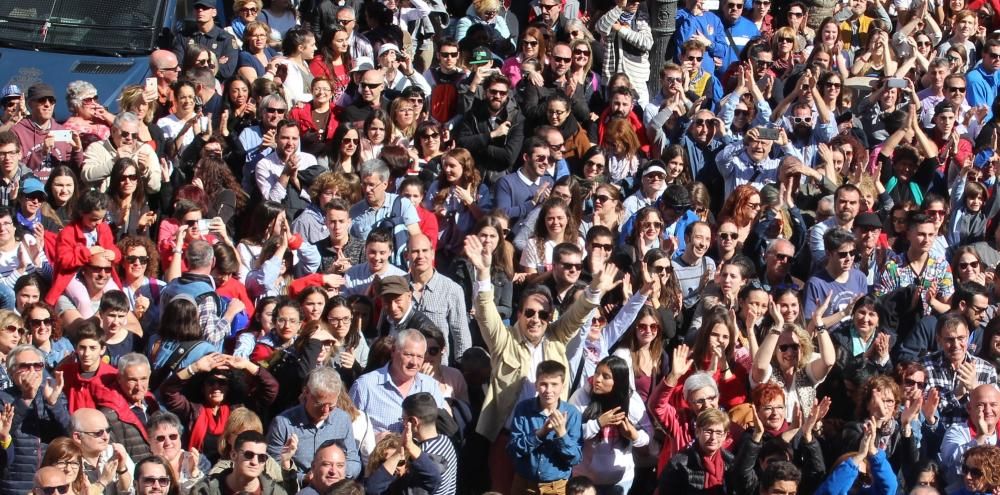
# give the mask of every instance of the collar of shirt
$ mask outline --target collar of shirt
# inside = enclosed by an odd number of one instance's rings
[[[532,181],[527,177],[523,174],[522,170],[519,168],[516,173],[518,177],[525,185],[530,186],[536,186],[540,185],[541,177],[539,177],[533,181]]]
[[[405,321],[412,315],[415,310],[415,304],[412,300],[410,306],[404,314],[399,321],[394,321],[390,316],[388,319],[394,328],[398,326]]]

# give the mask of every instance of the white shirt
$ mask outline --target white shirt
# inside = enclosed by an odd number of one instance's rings
[[[285,168],[284,164],[278,153],[272,153],[259,161],[255,169],[255,178],[257,186],[264,199],[281,203],[287,196],[287,188],[283,185],[278,180]],[[317,165],[316,157],[308,153],[297,152],[299,160],[298,167],[300,171]],[[298,192],[303,199],[310,201],[308,191],[304,189]]]

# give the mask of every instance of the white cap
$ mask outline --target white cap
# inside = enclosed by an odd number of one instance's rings
[[[651,166],[650,166],[644,171],[642,175],[643,177],[650,174],[651,173],[658,172],[662,173],[666,176],[666,170],[662,167],[658,165],[653,165]]]
[[[381,56],[386,53],[390,51],[394,51],[398,54],[402,52],[396,44],[390,43],[386,43],[381,45],[379,49],[378,56]]]
[[[354,66],[350,72],[355,72],[362,71],[371,70],[375,68],[374,64],[371,58],[362,56],[354,59]]]

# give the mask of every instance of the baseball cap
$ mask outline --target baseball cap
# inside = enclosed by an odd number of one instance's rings
[[[380,298],[389,295],[396,296],[410,292],[410,288],[405,278],[401,276],[388,276],[381,279],[378,284],[378,291]]]
[[[975,155],[974,160],[974,166],[979,169],[984,168],[988,165],[995,154],[992,149],[986,148],[988,149],[984,149]]]
[[[469,65],[484,65],[492,62],[493,58],[492,52],[486,46],[481,46],[474,48],[471,54]]]
[[[369,57],[359,57],[354,60],[354,66],[351,72],[355,72],[371,70],[375,69],[372,59]]]
[[[46,195],[43,183],[38,179],[34,177],[29,177],[24,180],[20,190],[27,196],[32,194],[41,193],[42,195]]]
[[[661,160],[654,160],[649,162],[649,163],[642,173],[642,178],[652,173],[662,173],[666,176],[666,171]]]
[[[53,89],[50,85],[43,83],[37,83],[29,87],[27,93],[27,101],[33,101],[48,97],[55,98],[55,94]]]
[[[18,85],[8,85],[0,90],[0,100],[4,100],[8,98],[24,96],[21,90]]]
[[[946,100],[937,104],[934,108],[934,115],[935,117],[940,114],[945,112],[958,113],[958,111],[955,104],[950,101]]]
[[[209,0],[195,0],[193,3],[193,7],[201,7],[214,9],[218,6],[213,1]]]
[[[378,56],[381,56],[386,53],[390,51],[395,51],[398,56],[401,52],[399,48],[396,44],[392,43],[386,43],[381,45],[378,52]]]
[[[883,226],[880,218],[876,213],[866,212],[858,215],[855,219],[853,224],[855,227],[868,228],[882,228]]]

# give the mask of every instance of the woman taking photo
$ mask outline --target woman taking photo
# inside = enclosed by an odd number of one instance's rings
[[[146,101],[144,91],[144,86],[138,85],[133,85],[125,88],[120,96],[119,105],[122,112],[130,112],[136,115],[139,121],[138,130],[140,142],[148,144],[155,150],[163,149],[164,138],[161,129],[157,126],[153,124],[155,109],[151,106],[151,103]]]
[[[439,227],[439,247],[457,255],[462,251],[464,237],[492,206],[492,197],[488,187],[482,180],[471,154],[463,148],[455,148],[441,156],[441,171],[436,181],[432,183],[426,195],[423,206],[437,215]]]
[[[609,356],[599,363],[593,377],[574,393],[569,402],[581,410],[583,423],[583,460],[572,470],[575,476],[587,476],[602,491],[615,490],[619,493],[628,493],[635,475],[634,469],[633,448],[640,448],[649,444],[652,428],[644,403],[637,392],[632,389],[629,367],[625,360],[617,356]]]
[[[55,317],[55,312],[52,307],[42,301],[30,303],[21,310],[26,329],[30,332],[31,344],[44,353],[46,367],[50,370],[54,370],[63,359],[74,352],[73,344],[63,334],[61,321]]]
[[[534,234],[529,240],[520,259],[520,270],[525,273],[532,274],[538,274],[545,273],[551,270],[553,249],[557,245],[564,242],[575,243],[583,249],[584,245],[579,234],[577,221],[572,215],[566,202],[559,198],[550,198],[543,203],[534,230]]]
[[[310,90],[312,97],[311,101],[292,109],[289,113],[289,118],[296,120],[299,124],[301,151],[311,154],[321,160],[320,165],[325,165],[327,157],[337,144],[332,138],[335,134],[338,124],[332,105],[333,89],[330,80],[322,76],[318,76],[312,81]]]
[[[313,75],[317,78],[322,78],[328,81],[332,94],[329,101],[338,102],[345,92],[351,80],[352,59],[351,59],[349,39],[350,35],[342,25],[335,24],[327,30],[320,44],[319,52],[311,61],[309,65]]]
[[[155,213],[149,210],[145,195],[145,188],[139,186],[142,175],[136,162],[129,158],[120,158],[115,161],[111,171],[110,179],[107,193],[111,201],[108,208],[109,223],[116,240],[120,240],[126,236],[139,235],[149,236],[149,231],[157,217]]]
[[[278,53],[268,45],[271,29],[267,24],[259,21],[252,21],[247,24],[241,39],[243,44],[237,63],[239,76],[251,83],[262,77],[271,69],[275,69],[274,59]]]

